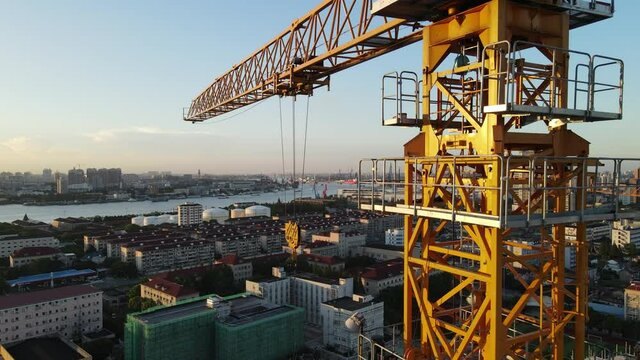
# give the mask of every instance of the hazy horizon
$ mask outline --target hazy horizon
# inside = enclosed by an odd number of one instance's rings
[[[283,0],[279,2],[241,1],[224,3],[189,0],[180,2],[130,1],[91,2],[72,0],[57,2],[26,0],[5,3],[0,18],[0,45],[4,52],[0,60],[0,170],[41,172],[44,167],[63,172],[74,167],[121,167],[125,173],[140,173],[161,168],[177,173],[235,174],[282,173],[279,112],[280,101],[283,110],[286,172],[292,172],[292,99],[273,97],[242,113],[233,113],[203,123],[193,124],[182,121],[182,110],[205,86],[262,45],[316,5],[316,1]],[[307,171],[316,173],[356,169],[361,158],[401,157],[403,145],[418,133],[416,129],[390,128],[380,126],[380,87],[382,75],[395,70],[421,71],[421,44],[415,44],[332,76],[331,91],[320,89],[311,97],[306,165]],[[640,89],[636,82],[640,53],[630,46],[635,29],[634,15],[640,8],[639,2],[618,2],[615,18],[572,31],[571,48],[621,58],[626,62],[625,117],[622,121],[592,124],[573,124],[569,127],[591,142],[591,155],[596,156],[640,156],[637,141],[640,125],[633,117],[639,106],[634,100]],[[299,97],[296,103],[297,174],[301,172],[307,97]],[[542,128],[537,124],[524,129],[538,132]]]

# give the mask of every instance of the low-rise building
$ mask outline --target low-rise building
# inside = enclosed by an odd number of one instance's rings
[[[55,228],[60,231],[73,231],[91,224],[91,220],[80,218],[70,217],[65,218],[57,218],[52,221],[51,225]]]
[[[353,278],[346,278],[332,279],[306,273],[298,273],[294,275],[287,276],[283,268],[272,268],[273,277],[259,281],[246,281],[246,291],[254,294],[275,303],[280,303],[286,301],[290,304],[296,306],[301,307],[305,309],[305,321],[315,325],[322,325],[322,317],[320,313],[320,306],[323,302],[335,299],[341,297],[353,295]]]
[[[632,282],[630,286],[625,289],[624,294],[624,316],[625,320],[629,320],[640,321],[640,282]]]
[[[161,278],[153,278],[147,282],[140,285],[140,294],[141,298],[150,299],[162,305],[175,305],[176,302],[200,296],[197,291],[171,281]]]
[[[102,329],[103,312],[102,301],[102,291],[89,285],[76,285],[44,290],[0,296],[0,341],[2,345],[57,333],[66,338],[79,338],[83,333],[97,331]]]
[[[226,265],[230,267],[232,271],[235,282],[243,282],[253,276],[253,267],[251,261],[246,261],[236,255],[228,255],[215,262],[217,263]]]
[[[404,246],[404,229],[402,228],[396,228],[392,229],[387,229],[385,232],[385,245],[396,246]]]
[[[18,267],[27,265],[35,261],[43,259],[57,260],[59,259],[64,260],[64,255],[59,248],[45,247],[26,247],[15,251],[11,254],[9,258],[10,262],[10,267]]]
[[[358,352],[358,333],[348,330],[345,324],[346,320],[354,314],[357,313],[363,316],[364,322],[364,332],[371,338],[383,335],[384,317],[384,302],[374,302],[372,296],[355,295],[342,297],[332,300],[327,301],[321,304],[321,312],[323,320],[323,344],[330,347],[337,353],[344,356],[352,356]]]
[[[212,296],[198,297],[170,307],[153,308],[142,312],[128,315],[125,327],[125,359],[130,360],[160,359],[164,358],[270,360],[286,359],[298,352],[304,345],[303,316],[303,309],[287,305],[277,305],[247,294],[240,294],[223,298]]]
[[[290,287],[291,283],[283,268],[274,267],[272,270],[272,276],[261,280],[245,280],[245,291],[255,295],[275,304],[282,305],[290,304]]]
[[[320,326],[322,325],[322,317],[320,311],[320,305],[324,302],[346,296],[353,296],[353,278],[347,278],[331,279],[309,274],[297,274],[290,277],[291,281],[291,304],[305,309],[305,320],[309,323]]]
[[[366,242],[366,235],[356,231],[333,231],[331,232],[312,235],[312,242],[322,241],[337,245],[338,249],[337,256],[345,258],[350,257],[356,254],[359,247],[365,246]]]
[[[89,353],[73,342],[61,337],[57,335],[40,337],[17,342],[10,345],[0,345],[0,359],[9,360],[34,360],[49,359],[54,360],[59,359],[92,360],[93,358]]]
[[[391,287],[403,285],[404,267],[403,260],[399,259],[392,260],[372,265],[364,270],[360,276],[363,287],[367,295],[378,296],[381,290]]]
[[[622,247],[628,244],[634,244],[638,248],[640,248],[640,221],[636,221],[625,219],[622,220],[614,221],[612,226],[611,235],[612,245]]]
[[[194,267],[209,264],[214,260],[213,243],[203,240],[192,240],[194,241],[159,245],[144,246],[135,250],[135,262],[138,272],[145,274],[152,274],[164,271]]]
[[[26,247],[59,247],[59,240],[51,236],[31,236],[7,235],[0,235],[0,257],[9,257],[13,252]]]
[[[339,272],[345,269],[345,261],[339,258],[335,257],[318,255],[309,254],[302,257],[310,265],[313,270],[316,270],[328,272]]]
[[[303,254],[313,255],[333,257],[338,256],[339,252],[339,248],[337,244],[324,241],[315,241],[311,243],[303,245],[302,250]],[[286,246],[285,245],[286,252],[291,253],[293,250]]]

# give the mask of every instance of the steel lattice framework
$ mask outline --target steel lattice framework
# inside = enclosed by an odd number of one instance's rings
[[[219,77],[199,95],[194,99],[184,119],[188,121],[202,121],[254,103],[274,95],[286,95],[309,94],[316,88],[329,85],[329,75],[410,44],[421,40],[420,24],[414,21],[376,17],[370,11],[372,0],[326,0],[303,17],[295,21],[284,31],[223,75]]]

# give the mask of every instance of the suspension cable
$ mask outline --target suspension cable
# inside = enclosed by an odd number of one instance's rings
[[[279,97],[279,110],[280,132],[281,148],[282,170],[282,177],[283,185],[286,178],[285,167],[284,136],[283,131],[283,127],[282,104],[282,99],[283,98]],[[284,215],[287,216],[287,205],[286,190],[285,186],[284,193]]]
[[[295,108],[296,98],[294,95],[292,98],[292,147],[292,151],[293,157],[292,155],[293,165],[292,175],[293,185],[292,187],[293,191],[293,209],[294,219],[296,216],[296,186],[295,188],[296,180],[296,132],[295,121],[296,116]]]
[[[309,107],[310,97],[308,94],[307,97],[306,110],[305,127],[304,140],[303,153],[302,172],[301,179],[302,177],[303,181],[301,184],[300,193],[302,197],[303,194],[303,190],[305,175],[306,160],[307,142],[308,129],[309,113]]]

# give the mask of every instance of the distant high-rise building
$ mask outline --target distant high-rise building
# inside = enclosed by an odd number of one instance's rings
[[[63,194],[67,193],[68,189],[68,184],[67,180],[64,176],[64,175],[58,172],[55,173],[56,193],[59,194]]]
[[[42,170],[42,178],[44,182],[53,182],[54,180],[52,172],[52,170],[48,168]]]
[[[203,208],[202,205],[188,202],[178,206],[178,225],[180,226],[187,225],[185,226],[192,225],[201,224],[203,220],[202,219]]]
[[[95,190],[100,189],[99,182],[98,170],[94,168],[88,168],[86,171],[86,181],[88,185],[90,185],[93,190]]]
[[[119,189],[121,184],[122,173],[120,168],[112,168],[107,170],[106,179],[105,183],[107,188],[110,189]]]
[[[81,169],[75,169],[75,168],[68,171],[68,185],[72,185],[81,184],[85,183],[85,178],[84,171]]]

